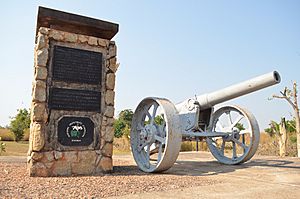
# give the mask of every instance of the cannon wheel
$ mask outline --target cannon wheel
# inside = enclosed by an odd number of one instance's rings
[[[220,162],[226,164],[239,164],[247,161],[252,158],[256,151],[259,145],[260,133],[259,129],[258,124],[255,118],[250,112],[243,108],[236,106],[224,106],[219,109],[214,113],[212,117],[212,121],[209,128],[209,131],[216,132],[222,132],[227,134],[226,136],[218,137],[212,137],[206,139],[208,146],[213,156]]]
[[[178,115],[175,107],[169,100],[160,98],[146,98],[140,102],[140,103],[136,109],[133,117],[130,136],[131,144],[131,148],[135,161],[140,169],[145,172],[159,172],[167,170],[174,164],[178,156],[180,150],[182,137],[181,135]]]

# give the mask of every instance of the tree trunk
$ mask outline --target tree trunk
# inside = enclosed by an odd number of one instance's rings
[[[295,119],[296,127],[297,143],[297,156],[300,157],[300,122],[299,109],[297,97],[297,85],[295,81],[293,84],[293,91],[294,103]]]
[[[295,117],[296,127],[297,143],[297,156],[300,157],[300,123],[299,110],[295,110]]]
[[[285,118],[282,118],[281,121],[279,131],[279,141],[280,153],[280,157],[284,157],[286,156],[286,152],[287,138],[287,134],[286,125]]]

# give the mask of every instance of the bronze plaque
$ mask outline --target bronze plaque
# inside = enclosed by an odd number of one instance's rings
[[[58,139],[59,143],[65,146],[88,146],[93,143],[94,137],[94,124],[89,118],[85,117],[63,117],[58,123],[57,131],[58,135]]]
[[[85,111],[100,112],[101,102],[101,93],[97,91],[83,90],[70,89],[58,88],[50,88],[49,98],[48,105],[50,109],[61,110],[83,111]]]
[[[74,83],[81,83],[92,84],[96,85],[101,83],[102,69],[102,53],[91,51],[85,50],[66,47],[60,46],[55,45],[53,53],[53,75],[52,79],[54,80],[67,82]]]

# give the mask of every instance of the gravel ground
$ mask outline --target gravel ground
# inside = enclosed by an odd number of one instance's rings
[[[171,173],[159,174],[147,174],[140,171],[130,161],[114,160],[114,172],[111,174],[106,174],[99,176],[85,176],[63,177],[51,177],[47,178],[35,177],[29,177],[26,170],[26,165],[24,162],[8,161],[4,161],[0,162],[0,198],[103,198],[113,196],[119,196],[157,191],[162,191],[179,190],[185,188],[189,188],[197,186],[211,185],[219,182],[217,182],[207,177],[199,176],[176,175]]]

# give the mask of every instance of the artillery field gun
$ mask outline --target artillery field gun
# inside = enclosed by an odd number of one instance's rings
[[[208,146],[213,156],[220,162],[226,164],[239,164],[251,159],[255,153],[258,147],[260,136],[259,126],[254,116],[247,110],[241,107],[231,105],[223,106],[214,112],[214,105],[218,104],[237,97],[277,84],[281,81],[279,73],[275,71],[214,92],[187,99],[181,103],[175,105],[167,99],[163,98],[149,97],[142,100],[136,109],[133,117],[130,136],[132,153],[139,168],[145,172],[160,172],[169,169],[175,162],[179,153],[182,139],[198,139],[206,140]]]

